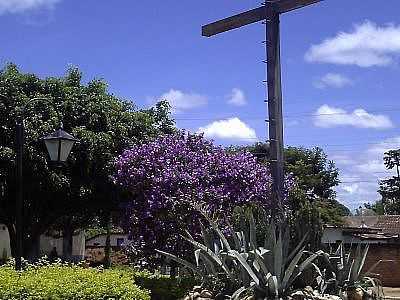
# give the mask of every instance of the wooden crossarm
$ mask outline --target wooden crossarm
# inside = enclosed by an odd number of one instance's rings
[[[279,0],[281,1],[274,2],[275,8],[277,12],[281,14],[307,6],[323,1],[324,0]]]
[[[257,8],[229,17],[209,24],[202,27],[202,35],[206,37],[210,37],[215,35],[261,21],[267,19],[267,11],[265,6]],[[277,0],[273,1],[269,0],[267,5],[276,13],[285,13],[297,9],[323,1],[324,0]]]
[[[262,7],[254,9],[214,22],[209,24],[202,27],[202,35],[206,37],[210,37],[217,34],[221,33],[260,21],[266,19],[266,11],[265,7]]]

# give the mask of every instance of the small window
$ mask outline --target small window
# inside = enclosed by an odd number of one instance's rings
[[[95,241],[94,246],[100,246],[100,245],[97,241],[96,243]]]
[[[120,247],[124,245],[124,238],[117,238],[117,246]]]

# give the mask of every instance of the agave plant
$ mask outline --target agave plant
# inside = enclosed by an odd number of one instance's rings
[[[345,246],[342,242],[333,254],[322,253],[328,267],[321,273],[319,273],[318,280],[321,292],[324,293],[328,290],[335,294],[342,296],[346,291],[347,293],[360,288],[366,294],[368,290],[373,291],[373,296],[376,298],[383,298],[383,291],[382,286],[379,280],[375,276],[379,275],[372,273],[380,263],[384,262],[384,260],[380,260],[370,267],[367,271],[363,271],[368,253],[369,249],[369,244],[366,244],[364,247],[360,244],[357,245],[354,255],[351,255],[352,246],[350,246],[350,251],[346,253]]]
[[[255,223],[251,214],[249,214],[250,241],[247,256],[234,250],[229,251],[230,255],[236,258],[246,271],[251,279],[251,284],[241,290],[252,289],[256,299],[278,299],[288,297],[293,291],[293,284],[298,277],[308,268],[318,268],[313,262],[317,257],[323,253],[322,251],[308,255],[310,253],[305,250],[305,243],[308,236],[304,236],[300,243],[289,253],[290,240],[289,229],[284,230],[282,227],[277,227],[273,221],[269,224],[263,247],[257,246],[255,239]]]
[[[316,266],[313,262],[322,252],[309,254],[305,249],[306,235],[293,250],[289,253],[290,238],[289,231],[276,226],[274,222],[269,223],[264,243],[261,247],[257,241],[257,235],[254,217],[250,210],[246,212],[247,226],[241,232],[235,232],[230,224],[226,221],[226,230],[221,230],[217,221],[202,207],[196,207],[209,223],[211,228],[207,229],[201,224],[202,242],[196,241],[187,231],[184,238],[195,247],[195,264],[179,258],[174,255],[160,251],[158,252],[181,264],[186,268],[190,269],[205,280],[211,276],[217,277],[221,275],[226,276],[227,284],[224,292],[231,300],[237,300],[247,293],[253,294],[256,299],[283,298],[289,295],[293,290],[293,283],[307,268]]]
[[[195,208],[200,212],[210,225],[207,229],[200,220],[200,225],[202,238],[202,242],[197,241],[187,230],[182,237],[194,246],[194,259],[195,263],[179,258],[173,254],[158,250],[156,251],[183,266],[183,268],[191,270],[196,276],[201,278],[203,284],[210,285],[210,281],[221,279],[226,283],[222,289],[225,296],[230,298],[230,295],[235,295],[235,291],[240,289],[245,283],[250,282],[249,275],[233,257],[229,255],[229,251],[235,250],[242,253],[246,246],[245,234],[243,232],[239,233],[235,233],[232,226],[227,221],[227,233],[225,233],[219,228],[219,224],[215,217],[209,214],[207,207],[196,205]],[[234,243],[231,243],[233,235]]]

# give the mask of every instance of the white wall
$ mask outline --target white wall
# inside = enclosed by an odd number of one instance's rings
[[[57,253],[60,257],[62,255],[63,243],[63,238],[54,238],[44,235],[40,235],[40,256],[49,255],[53,248],[56,247]],[[77,259],[84,259],[85,253],[85,234],[82,230],[78,235],[73,236],[73,244],[72,255]],[[3,254],[3,249],[6,249],[7,255],[9,257],[11,256],[11,252],[9,236],[8,230],[6,226],[0,223],[0,260]]]
[[[81,257],[83,260],[85,256],[85,233],[82,229],[78,235],[74,235],[73,238],[73,244],[72,255],[76,257]]]
[[[101,234],[91,239],[86,242],[86,246],[95,246],[104,247],[106,243],[106,236],[105,234]],[[125,245],[128,240],[128,235],[126,234],[120,233],[122,234],[111,234],[110,239],[111,245],[112,247],[116,247],[118,246],[117,241],[117,239],[123,238],[124,239],[124,243]]]
[[[375,244],[379,243],[383,244],[388,242],[387,241],[378,239],[374,240],[375,239],[362,240],[358,238],[351,235],[343,235],[343,230],[340,228],[325,228],[322,235],[321,242],[324,244],[334,244],[342,241],[349,244],[352,243],[359,244],[357,243],[366,244]]]
[[[63,256],[63,237],[57,238],[50,237],[43,235],[40,237],[40,255],[42,256],[50,254],[54,247],[56,248],[58,256]],[[73,236],[72,256],[84,258],[85,254],[85,234],[82,230],[79,234]]]
[[[11,256],[11,252],[10,243],[9,234],[8,230],[6,226],[2,224],[0,224],[0,259],[4,258],[3,257],[4,248],[6,250],[7,258]]]

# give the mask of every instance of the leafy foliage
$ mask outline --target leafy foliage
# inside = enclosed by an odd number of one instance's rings
[[[147,271],[140,271],[142,272],[127,270],[127,271],[132,273],[135,283],[142,288],[151,291],[151,299],[156,300],[171,300],[182,299],[188,291],[193,287],[194,283],[193,279],[191,277],[177,278],[157,273],[151,273]]]
[[[397,174],[388,179],[382,180],[380,183],[379,193],[381,194],[382,198],[381,204],[382,204],[384,212],[388,214],[400,214],[400,150],[391,150],[385,153],[384,160],[385,165],[388,170],[395,170]]]
[[[199,233],[198,223],[193,221],[200,217],[188,203],[206,203],[209,209],[217,213],[225,213],[231,211],[236,206],[254,202],[267,207],[271,204],[271,177],[268,167],[262,165],[249,153],[242,153],[230,154],[198,135],[182,133],[162,137],[152,142],[131,148],[123,153],[116,162],[117,171],[115,177],[116,182],[130,191],[132,200],[128,203],[125,227],[138,242],[135,248],[143,251],[141,255],[147,257],[153,254],[154,249],[164,250],[185,256],[187,245],[178,240],[184,228],[188,228],[194,235]]]
[[[170,133],[174,131],[173,122],[169,119],[167,103],[160,103],[148,110],[137,110],[131,102],[122,100],[107,92],[107,84],[101,80],[91,80],[86,84],[82,84],[82,75],[78,69],[72,67],[64,77],[42,79],[32,74],[23,74],[13,65],[9,65],[0,71],[0,94],[4,96],[0,101],[0,221],[8,226],[11,235],[12,249],[14,244],[15,200],[15,180],[14,176],[15,162],[14,142],[15,138],[15,121],[22,108],[33,97],[43,97],[49,100],[32,103],[26,109],[25,119],[26,137],[24,156],[24,199],[25,205],[24,216],[25,224],[30,224],[23,229],[25,244],[35,248],[38,236],[50,227],[56,225],[62,229],[67,228],[81,227],[90,222],[92,217],[104,211],[114,208],[121,196],[110,179],[110,175],[114,170],[113,159],[127,148],[154,138],[162,133]],[[51,169],[47,162],[47,153],[40,138],[56,129],[61,120],[66,131],[74,134],[81,141],[74,148],[68,162],[68,167],[62,170]],[[26,257],[30,249],[25,249]]]
[[[335,188],[339,182],[339,172],[333,161],[329,161],[326,154],[319,148],[308,149],[301,147],[287,147],[284,152],[285,162],[285,172],[291,175],[294,183],[288,198],[290,213],[287,214],[293,229],[291,235],[294,239],[299,241],[304,234],[308,232],[310,236],[310,248],[313,250],[319,249],[322,232],[322,228],[323,224],[339,225],[343,223],[342,217],[350,214],[350,210],[336,200]],[[269,149],[268,144],[262,143],[257,143],[251,146],[227,149],[230,152],[249,151],[257,158],[259,162],[268,165]]]
[[[0,267],[0,299],[6,300],[21,299],[62,299],[79,300],[83,299],[90,300],[105,299],[134,300],[150,300],[150,296],[148,291],[140,288],[132,282],[134,279],[131,273],[117,270],[108,270],[85,268],[75,265],[67,265],[58,262],[51,264],[42,259],[37,265],[29,265],[25,270],[20,273],[14,270],[12,264],[10,264]]]

